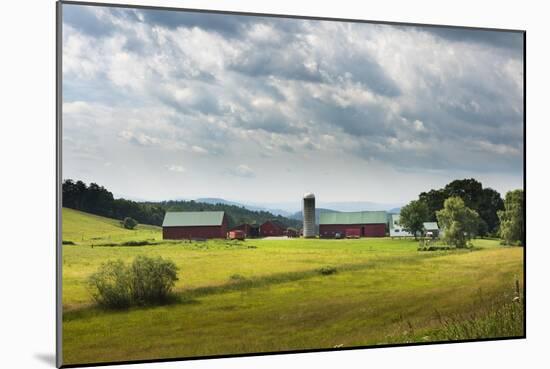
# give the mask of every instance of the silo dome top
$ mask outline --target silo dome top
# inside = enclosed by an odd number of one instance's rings
[[[305,199],[311,199],[313,198],[314,200],[315,196],[313,193],[307,192],[309,193],[305,193],[303,197]]]

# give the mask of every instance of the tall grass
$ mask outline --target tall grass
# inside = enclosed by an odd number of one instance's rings
[[[506,300],[499,304],[493,303],[487,311],[483,314],[473,314],[468,317],[454,317],[447,319],[438,318],[443,327],[434,334],[436,340],[450,340],[477,339],[493,337],[518,337],[524,335],[524,327],[525,305],[520,286],[520,281],[516,278],[515,280],[513,297]]]
[[[506,337],[524,337],[524,318],[525,306],[518,279],[515,279],[514,294],[509,294],[491,302],[485,301],[480,289],[478,297],[480,305],[487,306],[479,310],[473,310],[472,312],[443,317],[437,310],[435,311],[437,323],[436,327],[428,330],[424,329],[416,329],[412,323],[400,316],[400,320],[404,326],[404,333],[399,337],[394,337],[393,342],[444,341],[451,341]]]
[[[442,328],[436,331],[432,338],[437,341],[444,340],[453,340],[476,339],[502,337],[519,337],[524,335],[524,303],[520,300],[507,303],[500,306],[496,306],[483,316],[473,314],[468,317],[454,317],[447,319],[441,320]]]

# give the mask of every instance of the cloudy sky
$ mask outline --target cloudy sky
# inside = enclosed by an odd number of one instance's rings
[[[422,191],[441,187],[453,179],[473,177],[503,193],[523,185],[523,36],[519,33],[387,25],[84,6],[64,4],[63,15],[63,177],[102,184],[119,196],[155,200],[175,198],[220,197],[233,200],[264,203],[298,201],[304,192],[313,191],[321,201],[371,201],[385,203],[407,203]]]

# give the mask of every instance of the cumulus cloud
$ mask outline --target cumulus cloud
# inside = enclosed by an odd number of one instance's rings
[[[251,169],[261,167],[255,160],[269,162],[270,167],[284,167],[307,160],[310,167],[322,167],[329,156],[345,156],[362,163],[375,163],[398,170],[465,172],[475,174],[489,171],[521,176],[523,166],[523,37],[521,33],[433,27],[394,26],[360,23],[322,22],[309,20],[89,6],[64,4],[63,47],[64,135],[72,139],[65,146],[75,154],[100,157],[147,148],[151,168],[184,169],[192,173],[192,165],[212,168],[215,173],[227,173],[227,166],[235,176],[261,180],[262,176]],[[175,154],[182,167],[169,164]],[[113,148],[101,150],[104,142],[110,142]]]
[[[159,139],[147,135],[143,133],[135,133],[131,131],[122,131],[119,135],[121,139],[142,146],[148,146],[155,145],[159,143]]]
[[[166,165],[167,170],[174,172],[183,173],[185,172],[185,168],[184,167],[180,165],[170,164],[171,165]]]
[[[248,178],[252,178],[255,176],[255,172],[247,165],[245,164],[241,164],[233,168],[229,169],[229,173],[232,175],[239,177]]]

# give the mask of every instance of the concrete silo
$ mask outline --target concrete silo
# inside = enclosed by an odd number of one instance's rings
[[[316,236],[315,231],[315,197],[313,193],[305,193],[303,199],[303,234],[304,238],[312,238]]]

